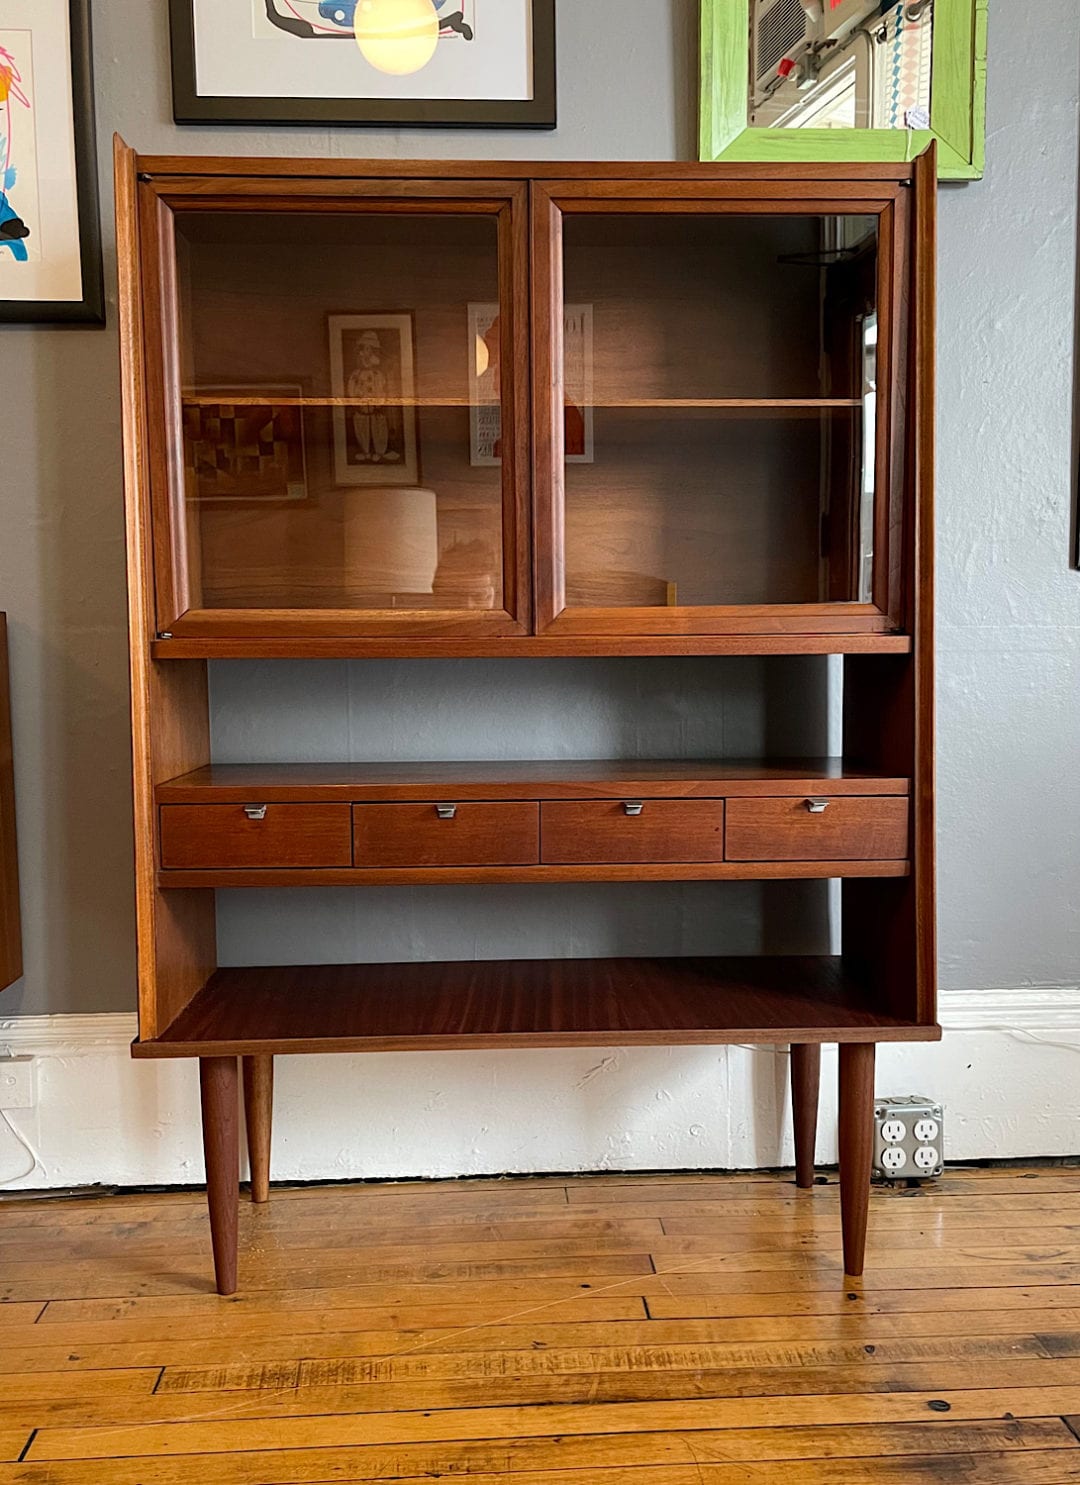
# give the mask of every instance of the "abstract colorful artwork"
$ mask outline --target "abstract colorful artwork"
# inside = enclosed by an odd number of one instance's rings
[[[21,323],[104,322],[104,309],[90,61],[89,0],[0,0],[0,322]]]
[[[356,36],[358,10],[376,11],[371,0],[252,0],[256,24],[254,35],[262,34],[257,22],[264,15],[271,25],[301,39],[341,38],[351,40]],[[418,0],[418,5],[433,11],[439,39],[458,37],[466,41],[474,41],[476,0]],[[413,24],[424,26],[422,10]]]
[[[31,37],[29,31],[0,31],[0,253],[6,253],[15,261],[24,263],[39,255],[37,196],[37,167],[32,76]]]
[[[174,114],[178,122],[284,122],[555,127],[555,0],[169,0],[172,24]]]

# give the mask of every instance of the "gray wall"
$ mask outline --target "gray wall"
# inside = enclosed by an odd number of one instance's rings
[[[1075,883],[1080,879],[1080,576],[1067,570],[1076,214],[1077,58],[1080,18],[1073,0],[1039,0],[1019,33],[1007,29],[1010,0],[991,0],[988,176],[980,185],[945,190],[942,201],[939,521],[942,976],[945,988],[1075,982],[1080,949]],[[11,617],[27,978],[0,1002],[4,1013],[115,1011],[134,1006],[127,701],[118,392],[114,304],[107,332],[7,328],[0,332],[0,440],[5,452],[0,549],[0,603]],[[95,0],[95,59],[105,219],[111,211],[107,161],[113,128],[142,151],[456,157],[692,158],[696,108],[696,1],[561,0],[560,9],[560,128],[555,134],[179,130],[170,121],[165,1]],[[526,667],[389,667],[330,667],[305,681],[317,691],[320,735],[281,738],[287,756],[385,748],[387,740],[357,721],[375,685],[420,754],[447,746],[481,699],[493,721],[491,752],[647,752],[654,727],[689,755],[722,725],[727,742],[820,730],[822,718],[746,707],[747,662],[715,668],[696,706],[685,701],[686,681],[704,672],[652,662],[530,664]],[[694,946],[694,924],[717,897],[694,885],[645,896],[631,889],[597,889],[580,898],[507,889],[487,897],[482,911],[460,894],[395,893],[389,916],[340,893],[257,895],[222,912],[223,953],[254,958],[283,937],[320,946],[319,958],[354,952],[378,922],[387,952],[428,954],[441,928],[446,952],[569,951],[642,942]],[[292,667],[215,667],[215,746],[220,756],[270,755],[239,721],[239,701],[252,686],[272,686],[279,702],[296,682]],[[806,892],[782,890],[768,916],[780,943],[804,932]],[[725,943],[738,945],[758,907],[755,887],[726,894]],[[569,708],[569,733],[552,727],[552,711]]]

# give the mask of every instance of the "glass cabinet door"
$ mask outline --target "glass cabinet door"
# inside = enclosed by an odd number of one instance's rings
[[[891,202],[761,200],[719,199],[587,197],[555,185],[536,208],[538,243],[552,270],[538,275],[551,323],[549,404],[538,408],[538,444],[548,443],[551,477],[538,473],[537,539],[548,551],[538,570],[538,627],[582,634],[883,631],[893,628],[880,535],[886,527],[886,421],[877,411],[891,345],[886,267],[892,260],[896,230]]]
[[[330,635],[452,637],[527,633],[530,618],[527,561],[527,408],[524,233],[525,188],[377,182],[320,185],[248,180],[234,197],[227,181],[184,196],[181,184],[143,185],[144,277],[160,289],[160,310],[146,317],[151,468],[157,537],[155,568],[159,629],[174,636]]]

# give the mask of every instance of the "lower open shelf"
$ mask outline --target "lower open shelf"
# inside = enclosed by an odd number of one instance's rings
[[[158,1038],[134,1043],[135,1057],[158,1057],[567,1046],[938,1040],[940,1028],[894,1018],[875,1009],[872,989],[850,972],[840,956],[760,957],[487,961],[220,969]]]

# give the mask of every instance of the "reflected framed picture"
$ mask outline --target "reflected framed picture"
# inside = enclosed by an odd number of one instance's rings
[[[202,502],[259,503],[300,502],[308,498],[305,458],[302,387],[296,384],[256,386],[204,387],[196,397],[185,397],[183,408],[185,480],[189,498]]]
[[[105,323],[91,67],[89,0],[0,0],[0,323]]]
[[[988,0],[701,0],[700,157],[707,161],[819,162],[835,161],[906,162],[937,140],[939,174],[943,179],[974,180],[983,174],[985,146],[985,91]]]
[[[496,466],[501,463],[502,409],[501,404],[499,306],[494,303],[470,303],[468,307],[468,338],[470,377],[470,463],[474,466]],[[565,407],[565,461],[571,464],[590,464],[594,462],[593,305],[570,304],[564,307],[563,387]]]
[[[556,117],[555,0],[226,0],[170,0],[174,113],[177,123],[342,124],[555,128]]]
[[[340,485],[418,485],[420,476],[415,381],[413,317],[408,313],[336,315],[329,317],[331,380],[333,405],[335,480]]]

